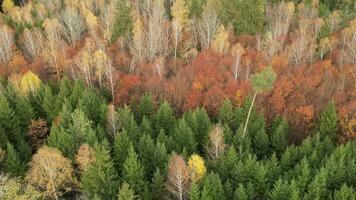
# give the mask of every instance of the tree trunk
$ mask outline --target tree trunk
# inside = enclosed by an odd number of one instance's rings
[[[253,99],[251,103],[247,117],[244,128],[243,132],[242,139],[240,146],[240,154],[242,151],[242,143],[245,137],[247,130],[247,128],[250,116],[252,111],[253,105],[255,101],[257,94],[257,92],[255,92]]]

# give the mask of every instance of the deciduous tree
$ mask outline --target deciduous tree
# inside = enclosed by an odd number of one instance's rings
[[[171,157],[169,163],[168,175],[167,180],[167,188],[177,199],[181,200],[185,199],[188,191],[189,185],[189,175],[186,163],[182,157],[174,153]]]

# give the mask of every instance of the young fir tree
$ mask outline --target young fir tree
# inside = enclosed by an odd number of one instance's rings
[[[167,196],[167,192],[165,184],[165,178],[163,174],[161,173],[160,168],[157,168],[155,171],[151,181],[150,187],[152,194],[152,198],[156,200],[161,200],[166,199]]]
[[[145,187],[147,187],[145,182],[144,180],[145,178],[144,169],[140,162],[136,153],[132,145],[129,148],[128,154],[124,163],[123,168],[123,174],[122,172],[123,177],[123,181],[127,182],[133,189],[135,191],[143,198],[145,190],[144,192]]]
[[[111,42],[115,42],[118,38],[122,36],[124,37],[128,35],[131,31],[133,26],[133,20],[131,16],[131,10],[130,1],[124,0],[115,1],[117,2],[116,8],[117,8],[114,24],[113,30],[111,38]]]
[[[288,199],[290,198],[289,194],[290,190],[289,185],[287,181],[284,181],[280,178],[274,183],[273,188],[269,195],[271,200],[281,200]]]
[[[138,116],[138,121],[141,122],[145,116],[147,119],[151,119],[151,118],[154,113],[154,105],[153,100],[151,95],[146,94],[141,97],[140,103],[137,114]]]
[[[338,124],[339,120],[338,117],[335,103],[332,100],[326,107],[324,111],[319,118],[319,120],[318,124],[316,128],[316,131],[320,133],[320,134],[324,136],[329,136],[334,142],[337,138],[338,134]]]
[[[190,187],[188,193],[189,200],[201,200],[201,196],[200,191],[198,184],[197,184],[193,182]]]
[[[122,128],[126,130],[130,140],[135,141],[139,141],[141,136],[140,128],[135,120],[133,113],[131,111],[130,107],[129,107],[125,105],[124,108],[120,108],[118,111],[119,115],[119,120],[122,127]],[[135,147],[139,143],[134,143]]]
[[[68,99],[70,103],[72,108],[76,108],[78,104],[79,99],[81,98],[85,90],[85,85],[83,81],[82,80],[78,80],[76,81],[75,81],[71,94],[68,98]]]
[[[153,140],[150,136],[146,134],[147,135],[143,135],[139,142],[138,147],[138,154],[143,165],[144,167],[145,165],[146,174],[151,175],[152,175],[155,169],[155,167],[159,167],[154,163],[153,159],[155,152],[155,145]]]
[[[123,165],[126,157],[127,157],[129,148],[132,144],[132,143],[128,135],[126,130],[125,129],[122,131],[115,135],[114,143],[113,148],[113,159],[115,164],[116,170],[117,168],[119,172],[120,171],[123,169]]]
[[[202,185],[202,190],[201,194],[202,199],[207,200],[224,200],[225,198],[225,196],[223,188],[220,177],[212,172],[213,173],[208,174],[205,178]]]
[[[94,144],[98,142],[98,139],[95,132],[92,128],[92,123],[80,109],[77,109],[72,113],[71,118],[71,123],[68,128],[67,132],[73,136],[78,143],[87,143],[92,146],[94,146]],[[76,145],[79,146],[80,144]]]
[[[96,199],[111,200],[116,198],[118,187],[118,176],[115,169],[110,155],[110,151],[107,142],[105,142],[101,145],[97,144],[95,147],[94,156],[94,162],[88,166],[88,167],[83,173],[81,181],[81,190],[88,198],[92,199]]]
[[[141,132],[144,134],[147,134],[151,136],[152,137],[156,138],[158,134],[159,133],[154,132],[152,128],[152,124],[150,120],[145,116],[144,116],[140,125]]]
[[[24,175],[25,169],[26,171],[26,167],[20,159],[19,155],[14,148],[10,143],[7,143],[6,154],[5,160],[4,163],[4,168],[6,172],[13,176],[20,176]]]
[[[65,78],[62,78],[59,86],[59,90],[58,94],[55,99],[55,109],[58,114],[62,109],[63,105],[63,102],[65,102],[65,99],[69,98],[71,96],[72,86],[68,78],[67,77],[63,77]]]
[[[34,116],[34,111],[28,98],[19,96],[16,100],[15,111],[19,119],[21,128],[22,128],[22,132],[26,132],[31,122],[31,120]]]
[[[104,123],[106,120],[106,114],[107,108],[102,102],[102,100],[96,93],[93,89],[86,89],[81,96],[78,101],[78,108],[82,110],[85,114],[95,125],[100,123]]]
[[[203,150],[205,144],[207,143],[208,139],[209,130],[211,129],[211,123],[208,115],[205,109],[203,108],[198,108],[194,111],[193,115],[195,116],[196,126],[195,125],[192,129],[196,139],[198,149]]]
[[[274,151],[280,154],[287,148],[288,144],[288,124],[284,118],[278,117],[274,120],[272,127],[271,144],[271,145]]]
[[[154,117],[155,125],[155,130],[158,131],[161,129],[163,129],[166,134],[170,134],[172,130],[175,126],[175,119],[174,114],[172,109],[167,101],[164,101],[160,106],[157,112]]]
[[[121,185],[121,186],[119,190],[118,196],[118,200],[133,200],[137,199],[137,195],[136,197],[135,192],[130,186],[130,185],[125,182]]]
[[[61,151],[65,157],[67,157],[73,160],[77,149],[79,148],[79,144],[78,144],[76,139],[73,134],[71,134],[66,131],[62,128],[57,126],[58,125],[52,125],[50,133],[47,139],[47,143],[49,147],[54,147]]]
[[[234,197],[235,195],[234,200],[247,200],[249,199],[247,194],[245,190],[245,187],[240,183],[236,189],[234,195]]]
[[[335,191],[334,194],[334,200],[355,200],[356,198],[356,191],[351,187],[349,187],[345,184],[343,184],[341,188],[340,189],[340,190]]]
[[[41,100],[42,100],[41,104],[43,112],[44,112],[46,121],[51,122],[52,122],[55,117],[57,116],[55,104],[55,98],[56,98],[53,93],[51,87],[47,86],[49,85],[44,85],[42,91],[44,91],[39,93],[42,94]]]
[[[232,129],[236,131],[237,127],[236,119],[235,115],[234,108],[231,101],[228,99],[226,99],[222,105],[219,110],[218,119],[220,122],[220,123],[229,125]]]
[[[180,153],[183,151],[184,147],[189,155],[195,152],[197,144],[196,145],[194,134],[190,127],[189,127],[184,119],[181,119],[178,124],[178,125],[174,131],[173,140],[175,144],[175,148],[176,152]]]

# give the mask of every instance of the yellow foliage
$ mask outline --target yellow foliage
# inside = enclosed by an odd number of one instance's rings
[[[188,14],[189,12],[188,8],[186,5],[184,0],[175,0],[171,9],[171,13],[174,21],[176,21],[181,28],[185,27],[188,22],[189,18]]]
[[[5,13],[9,13],[14,7],[15,6],[12,0],[4,0],[2,3],[2,8]]]
[[[213,41],[212,42],[212,50],[216,52],[217,53],[223,54],[226,53],[230,46],[230,44],[228,40],[229,38],[229,31],[225,29],[226,28],[222,25],[220,25],[218,30],[215,36]]]
[[[42,82],[41,81],[38,76],[31,71],[29,71],[25,74],[24,74],[21,80],[20,85],[20,92],[25,95],[31,92],[36,92],[39,88],[40,87]]]
[[[196,182],[202,179],[204,176],[206,172],[205,162],[204,162],[203,158],[196,154],[193,154],[190,158],[188,162],[188,169],[192,180]]]
[[[76,162],[77,163],[80,170],[82,171],[86,170],[89,165],[90,164],[94,161],[94,157],[93,153],[94,151],[92,147],[91,147],[87,144],[82,144],[79,149],[77,153],[75,158]]]

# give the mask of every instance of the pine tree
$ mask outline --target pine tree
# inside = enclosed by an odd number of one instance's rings
[[[118,200],[133,200],[137,199],[137,195],[136,197],[135,192],[130,186],[130,185],[125,182],[121,185],[121,186],[119,190],[118,196]]]
[[[227,124],[234,130],[237,128],[235,124],[236,124],[236,122],[234,110],[232,103],[229,99],[226,99],[222,105],[219,110],[218,119],[222,124]]]
[[[280,178],[274,183],[273,188],[273,190],[271,191],[269,195],[272,200],[280,200],[289,199],[289,187],[288,182],[284,181]]]
[[[201,151],[206,143],[207,143],[208,139],[209,130],[211,129],[211,123],[208,115],[205,109],[203,108],[198,108],[194,111],[193,115],[195,116],[196,120],[196,126],[193,128],[192,128],[195,134],[195,138],[198,146],[198,149],[201,149]]]
[[[83,173],[81,181],[81,189],[83,193],[87,195],[91,199],[97,199],[110,200],[115,199],[117,194],[118,184],[118,176],[116,172],[110,155],[110,151],[106,142],[102,145],[96,145],[94,149],[95,149],[94,154],[94,162],[90,165],[88,167]]]
[[[325,136],[329,136],[334,142],[337,138],[338,130],[338,121],[339,121],[338,117],[335,103],[332,100],[326,107],[324,111],[321,115],[319,119],[318,126],[316,127],[316,131],[318,131],[321,135]]]
[[[131,15],[131,8],[129,4],[129,1],[125,0],[118,0],[116,5],[117,9],[113,30],[111,38],[111,42],[115,42],[119,37],[123,36],[127,36],[130,32],[132,30],[133,22]]]
[[[68,98],[69,101],[71,105],[71,108],[76,108],[78,104],[79,99],[82,97],[85,90],[85,86],[83,81],[82,80],[78,80],[76,81],[75,81],[71,94]]]
[[[106,105],[103,104],[102,101],[93,89],[86,89],[81,96],[78,101],[78,108],[82,110],[85,114],[95,125],[100,123],[104,123],[106,120],[106,113],[107,109]]]
[[[79,147],[77,142],[74,136],[56,125],[52,125],[50,133],[47,139],[47,142],[48,146],[57,148],[58,149],[67,157],[71,159],[75,159],[74,158],[76,151]]]
[[[188,154],[192,154],[193,153],[196,151],[196,145],[195,138],[193,132],[184,119],[181,119],[178,124],[174,132],[173,139],[175,143],[175,147],[176,152],[181,153],[185,147],[185,150],[186,148]]]
[[[57,116],[55,104],[55,96],[54,96],[51,88],[47,85],[46,85],[42,87],[43,92],[41,92],[42,96],[41,98],[42,102],[41,103],[42,109],[46,115],[46,121],[52,122],[55,117]]]
[[[97,142],[98,142],[98,139],[95,132],[92,128],[92,123],[85,115],[80,109],[77,109],[72,113],[71,118],[71,123],[67,131],[70,134],[74,137],[77,142],[82,143],[87,143],[92,146]]]
[[[172,109],[167,101],[164,101],[160,106],[154,118],[155,118],[155,125],[156,131],[158,131],[162,128],[166,134],[170,134],[172,130],[175,126],[175,118]]]
[[[27,98],[18,96],[16,100],[15,110],[20,122],[20,125],[22,129],[22,132],[26,132],[28,127],[31,122],[31,120],[34,116],[34,111],[29,100]]]
[[[4,163],[4,168],[6,172],[13,176],[20,176],[24,175],[25,169],[26,169],[25,165],[21,162],[19,155],[14,148],[10,143],[7,143],[6,153],[6,157]]]
[[[208,174],[204,180],[202,187],[202,191],[201,196],[202,194],[202,199],[207,200],[223,200],[225,199],[224,192],[222,185],[221,180],[218,175],[211,172],[212,173]]]
[[[269,145],[269,138],[264,129],[260,129],[256,134],[253,139],[254,147],[256,155],[257,155],[262,158],[262,157],[267,156],[269,152],[268,153]]]
[[[145,178],[144,169],[140,162],[136,153],[133,147],[131,145],[129,148],[128,155],[124,163],[123,168],[123,180],[129,184],[133,189],[135,191],[139,194],[142,195],[144,191],[145,186],[146,187],[144,179]]]
[[[154,156],[155,151],[155,147],[153,139],[148,135],[146,133],[140,140],[138,146],[138,153],[143,166],[145,166],[146,174],[151,175],[152,175],[156,167],[158,167],[154,161],[152,160]]]
[[[67,77],[63,77],[60,82],[58,95],[56,96],[55,101],[56,113],[59,113],[62,109],[63,101],[64,103],[66,98],[67,99],[71,96],[72,86],[68,78]]]

